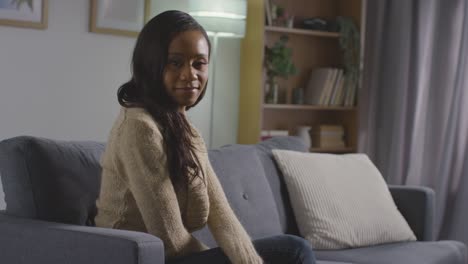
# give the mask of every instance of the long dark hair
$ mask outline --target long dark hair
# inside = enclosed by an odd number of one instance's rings
[[[203,178],[203,174],[199,160],[196,154],[196,150],[193,140],[195,134],[184,114],[179,113],[177,103],[169,96],[164,87],[163,76],[164,69],[167,63],[169,46],[172,40],[179,33],[191,30],[197,30],[204,35],[211,52],[211,45],[206,32],[196,20],[187,13],[172,10],[164,12],[154,17],[144,26],[139,35],[133,52],[132,63],[132,78],[118,89],[117,95],[119,104],[125,107],[140,106],[147,110],[153,118],[161,127],[171,180],[175,186],[185,182],[189,182],[198,177]],[[197,104],[204,96],[207,87],[205,87],[194,105],[188,106],[187,110]]]

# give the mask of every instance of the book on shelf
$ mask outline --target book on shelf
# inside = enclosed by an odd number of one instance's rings
[[[321,105],[326,106],[329,99],[329,96],[334,85],[335,80],[337,76],[338,69],[334,68],[330,68],[330,73],[328,76],[327,82],[324,88],[323,89],[321,96],[321,101],[320,99],[319,105]]]
[[[338,86],[337,91],[336,98],[333,100],[332,105],[335,106],[341,106],[345,103],[343,103],[345,91],[346,77],[347,76],[343,75]]]
[[[342,69],[340,69],[335,84],[333,88],[332,94],[328,103],[328,105],[334,106],[338,106],[340,105],[339,100],[339,95],[341,90],[344,83],[344,74]]]
[[[308,80],[304,96],[306,104],[321,106],[344,106],[351,107],[355,105],[357,85],[351,81],[345,73],[343,69],[330,67],[320,67],[313,70],[312,71]]]
[[[343,89],[344,76],[343,69],[330,67],[319,67],[312,71],[307,84],[305,91],[305,102],[310,105],[329,106],[337,106],[341,105],[338,99],[342,89]]]
[[[346,146],[344,138],[345,138],[345,131],[343,126],[339,125],[319,125],[313,127],[311,131],[312,146],[315,148],[326,148],[330,149],[337,148],[345,148]]]
[[[346,80],[345,89],[345,94],[343,100],[343,105],[346,106],[354,106],[355,104],[356,95],[357,91],[357,85],[354,81],[353,83],[349,78]]]
[[[324,91],[330,81],[331,77],[333,73],[331,68],[320,67],[313,70],[310,75],[305,91],[305,100],[306,104],[316,105],[320,105],[321,100],[323,100]]]
[[[289,135],[289,131],[287,130],[262,130],[261,133],[261,139],[262,141],[272,137],[279,136],[287,136]]]
[[[344,132],[344,127],[341,125],[333,125],[322,124],[314,126],[313,125],[312,132],[315,133],[339,133],[343,134]]]
[[[342,77],[343,73],[343,69],[333,68],[334,73],[332,76],[332,77],[329,87],[327,87],[327,89],[325,99],[322,104],[328,106],[328,105],[332,105],[332,99],[333,95],[337,89],[339,84],[339,82]]]
[[[321,139],[317,141],[315,138],[312,138],[313,145],[312,143],[313,148],[330,149],[342,149],[346,147],[344,141],[340,140]],[[315,141],[315,145],[314,143]]]

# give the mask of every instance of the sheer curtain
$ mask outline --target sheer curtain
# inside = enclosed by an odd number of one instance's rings
[[[360,151],[367,153],[379,168],[387,181],[392,184],[417,185],[428,186],[436,190],[436,231],[441,239],[448,238],[460,240],[468,244],[468,228],[463,227],[468,221],[468,67],[467,63],[468,51],[468,0],[380,0],[367,2],[364,64],[362,86],[360,93]]]

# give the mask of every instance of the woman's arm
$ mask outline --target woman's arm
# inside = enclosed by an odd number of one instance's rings
[[[147,229],[148,233],[155,235],[163,240],[166,252],[166,257],[178,256],[207,249],[208,248],[192,236],[184,227],[181,216],[176,194],[168,173],[166,156],[164,152],[162,136],[156,125],[144,120],[132,119],[126,119],[122,125],[121,134],[121,144],[119,148],[122,166],[125,174],[128,178],[128,183]]]
[[[206,158],[206,172],[209,200],[210,198],[210,212],[208,218],[208,225],[210,230],[218,244],[229,258],[234,264],[249,264],[264,263],[257,253],[253,245],[249,236],[237,218],[230,206],[220,183],[207,157]]]

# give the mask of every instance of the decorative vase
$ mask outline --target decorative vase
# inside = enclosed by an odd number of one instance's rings
[[[299,126],[297,127],[296,127],[294,135],[300,137],[304,142],[305,143],[307,148],[310,149],[311,145],[312,145],[311,138],[310,134],[311,126]]]
[[[295,88],[293,91],[293,104],[304,104],[304,92],[303,88]]]
[[[267,92],[265,100],[267,104],[276,104],[278,103],[279,87],[277,83],[273,82],[268,82],[267,85]]]

